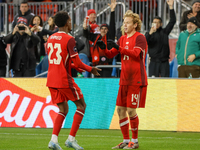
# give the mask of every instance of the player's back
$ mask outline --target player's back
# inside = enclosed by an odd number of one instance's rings
[[[48,87],[63,88],[68,88],[70,83],[73,84],[74,81],[72,77],[71,76],[71,61],[67,47],[68,47],[68,41],[73,37],[69,35],[64,32],[60,32],[60,31],[56,33],[55,33],[49,37],[48,42],[47,40],[48,56],[49,66],[47,78],[47,85]]]

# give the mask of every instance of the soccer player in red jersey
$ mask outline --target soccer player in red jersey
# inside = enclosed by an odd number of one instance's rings
[[[141,28],[141,21],[138,14],[134,13],[130,10],[125,13],[124,18],[123,26],[126,34],[119,39],[117,44],[112,41],[107,41],[107,48],[103,41],[98,41],[97,44],[102,48],[100,49],[105,49],[106,54],[108,58],[112,58],[119,53],[121,53],[121,66],[120,85],[118,93],[116,105],[118,105],[117,110],[119,117],[119,123],[123,136],[123,142],[116,146],[111,149],[135,149],[139,147],[138,140],[138,132],[139,120],[136,111],[137,108],[144,108],[145,106],[147,86],[147,77],[145,67],[145,58],[147,51],[147,43],[146,39],[144,35],[138,32]],[[129,121],[130,119],[130,123],[132,134],[132,138],[130,142],[129,134]],[[106,48],[111,49],[110,51]],[[127,115],[128,112],[128,117]]]
[[[78,55],[76,51],[76,45],[75,40],[72,36],[68,35],[68,32],[71,31],[71,19],[67,12],[61,12],[56,13],[54,20],[55,24],[58,26],[59,30],[58,32],[50,36],[47,42],[48,54],[49,65],[47,79],[47,85],[50,91],[53,103],[59,107],[59,112],[54,122],[53,132],[51,140],[48,145],[49,148],[55,150],[62,150],[58,143],[58,135],[61,129],[64,120],[68,112],[68,99],[74,102],[77,108],[74,116],[72,125],[70,133],[68,138],[65,143],[66,147],[71,147],[77,150],[83,150],[83,148],[78,145],[75,139],[75,135],[78,130],[83,118],[86,106],[82,93],[80,89],[74,81],[71,75],[71,67],[81,70],[85,70],[92,73],[97,76],[100,74],[97,72],[102,70],[97,68],[88,66],[81,62]],[[73,65],[72,63],[73,60]]]

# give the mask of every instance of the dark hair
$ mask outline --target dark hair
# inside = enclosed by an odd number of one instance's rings
[[[28,6],[28,2],[29,1],[25,0],[21,2],[20,5],[23,4],[27,4]]]
[[[48,17],[53,19],[53,24],[51,25],[49,25],[49,30],[53,31],[54,30],[56,25],[55,24],[54,20],[54,16],[50,16],[52,17]]]
[[[160,20],[160,23],[162,23],[162,18],[158,16],[155,16],[154,19],[156,19]]]
[[[54,17],[54,23],[59,27],[64,27],[66,24],[69,18],[70,18],[67,12],[61,11],[59,13],[58,11]]]
[[[43,22],[41,17],[36,15],[37,16],[33,16],[29,24],[30,26],[34,26],[33,21],[35,17],[39,17],[40,21],[40,24],[39,24],[42,28],[43,26]]]

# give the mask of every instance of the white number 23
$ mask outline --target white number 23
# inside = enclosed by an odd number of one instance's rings
[[[54,64],[59,65],[61,62],[62,57],[61,57],[60,53],[62,52],[61,47],[62,46],[58,43],[55,43],[54,48],[52,43],[48,43],[47,48],[49,49],[50,47],[49,56],[48,55],[49,62],[50,64]],[[57,49],[56,56],[58,58],[52,58],[51,60],[51,56],[55,49],[56,50]]]

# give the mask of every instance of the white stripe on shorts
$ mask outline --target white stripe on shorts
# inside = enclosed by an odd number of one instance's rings
[[[141,93],[139,92],[138,98],[137,101],[137,108],[139,108],[140,98]]]
[[[76,96],[77,94],[77,98],[79,101],[80,98],[77,91],[75,87],[73,87],[75,90]]]

